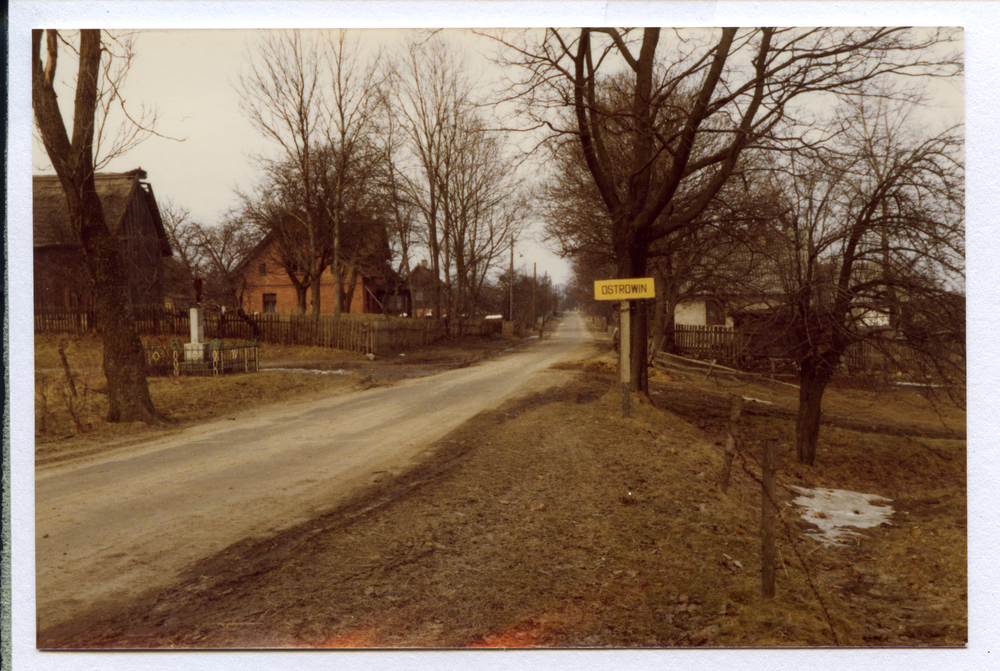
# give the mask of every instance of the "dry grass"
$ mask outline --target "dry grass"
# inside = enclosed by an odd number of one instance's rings
[[[43,459],[82,447],[125,436],[139,437],[167,429],[135,424],[111,424],[105,421],[107,411],[106,382],[101,368],[102,354],[101,339],[96,336],[64,336],[38,335],[35,342],[35,421],[36,455]],[[298,373],[268,371],[255,374],[240,374],[215,377],[149,377],[148,382],[154,406],[179,425],[232,415],[268,403],[283,402],[348,391],[362,383],[363,378],[357,375],[306,375]],[[312,359],[331,356],[331,351],[319,348],[265,347],[260,351],[263,363],[271,357],[297,356]],[[72,395],[58,352],[61,347],[64,351],[71,370],[77,395]],[[152,338],[153,344],[163,344],[162,339]]]

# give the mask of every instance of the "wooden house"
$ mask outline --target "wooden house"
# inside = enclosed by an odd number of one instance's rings
[[[439,279],[435,278],[426,260],[422,260],[419,264],[410,270],[409,279],[409,286],[412,303],[412,316],[420,318],[425,317],[433,317],[433,293],[435,282],[438,284],[442,303],[444,305],[446,296],[444,284]],[[442,309],[446,308],[442,304]]]
[[[109,230],[118,241],[127,272],[133,305],[163,305],[164,289],[162,262],[172,253],[152,188],[145,180],[147,175],[140,168],[126,173],[96,173],[95,185]],[[65,194],[57,175],[33,176],[33,232],[34,300],[36,306],[51,308],[90,308],[93,303],[93,293],[78,234],[70,220]]]

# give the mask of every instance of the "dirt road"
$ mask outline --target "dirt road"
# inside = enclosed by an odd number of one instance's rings
[[[39,468],[36,474],[36,575],[37,623],[40,631],[68,621],[95,606],[125,603],[136,594],[171,585],[184,568],[243,539],[265,537],[339,506],[366,485],[420,463],[433,443],[477,413],[496,406],[508,397],[557,385],[565,374],[550,367],[584,353],[589,337],[579,316],[571,313],[556,331],[531,347],[479,365],[334,398],[267,408],[206,424],[101,457]]]

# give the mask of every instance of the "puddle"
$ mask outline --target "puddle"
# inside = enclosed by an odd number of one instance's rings
[[[815,538],[825,545],[842,545],[847,537],[859,535],[849,527],[858,529],[874,527],[883,524],[890,524],[889,519],[893,513],[893,508],[888,505],[889,500],[879,496],[842,490],[824,488],[810,489],[791,486],[800,495],[791,502],[800,508],[799,513],[803,519],[819,527],[819,531],[807,531],[806,534]]]

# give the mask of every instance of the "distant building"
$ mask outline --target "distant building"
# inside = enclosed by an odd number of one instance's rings
[[[432,306],[435,281],[437,281],[443,304],[445,295],[443,283],[435,278],[426,260],[422,260],[419,264],[410,270],[409,279],[409,287],[412,300],[412,316],[419,318],[441,316],[434,315]]]
[[[297,312],[297,292],[293,278],[300,281],[304,273],[287,270],[288,263],[282,257],[281,246],[276,236],[268,235],[250,252],[237,269],[241,291],[241,307],[248,313],[292,314]],[[343,313],[362,314],[400,314],[409,312],[408,296],[401,286],[397,290],[398,281],[387,265],[375,261],[348,269],[345,281],[348,296],[343,307]],[[320,276],[320,309],[323,314],[333,314],[335,300],[335,278],[328,265]],[[311,288],[306,290],[306,311],[311,311]]]
[[[119,243],[128,278],[133,305],[162,305],[164,299],[163,260],[172,254],[169,242],[151,186],[145,181],[147,174],[139,168],[125,173],[95,173],[95,187],[100,198],[107,226]],[[93,306],[93,290],[83,257],[81,241],[70,220],[66,198],[58,176],[33,176],[33,232],[34,300],[37,307],[88,308]]]

